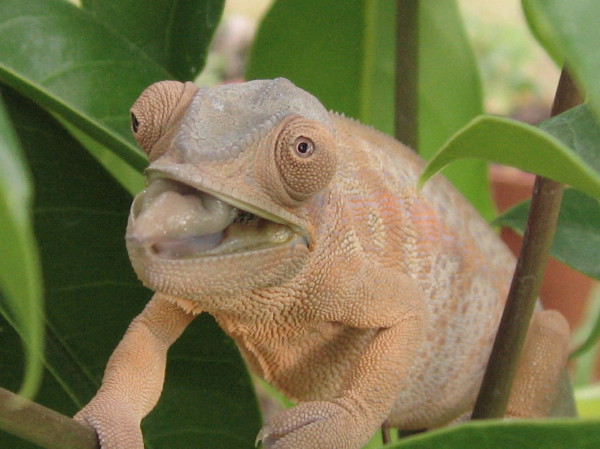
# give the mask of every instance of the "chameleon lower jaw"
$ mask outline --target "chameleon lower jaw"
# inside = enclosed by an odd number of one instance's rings
[[[236,285],[236,291],[243,291],[271,287],[281,284],[295,276],[307,263],[309,252],[308,246],[303,237],[296,235],[288,243],[226,254],[197,255],[192,257],[170,258],[159,257],[152,248],[139,244],[129,238],[126,243],[129,255],[134,270],[139,278],[147,287],[167,294],[200,302],[206,310],[210,310],[209,305],[205,304],[206,298],[216,295],[231,295],[232,285]]]

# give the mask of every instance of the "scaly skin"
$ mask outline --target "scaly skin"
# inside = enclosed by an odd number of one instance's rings
[[[484,371],[514,267],[514,259],[496,235],[444,178],[436,177],[419,193],[415,184],[424,164],[413,152],[396,141],[357,122],[326,111],[316,99],[282,78],[200,90],[188,83],[164,82],[149,87],[132,108],[135,137],[150,157],[148,188],[134,200],[127,233],[128,250],[135,270],[142,281],[157,292],[149,306],[136,318],[109,362],[100,392],[75,418],[95,426],[104,449],[142,449],[139,422],[155,404],[161,391],[167,349],[197,313],[209,312],[238,345],[251,370],[300,403],[265,426],[258,437],[268,449],[357,449],[363,445],[383,422],[405,430],[434,428],[468,417]],[[568,328],[560,313],[537,311],[509,407],[510,416],[545,416],[552,412],[565,363]]]

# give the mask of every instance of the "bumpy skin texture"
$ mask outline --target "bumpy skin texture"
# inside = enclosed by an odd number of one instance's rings
[[[147,308],[135,319],[108,364],[102,387],[95,398],[75,417],[97,428],[103,449],[142,449],[139,422],[155,404],[161,391],[167,349],[197,313],[209,312],[236,342],[250,369],[299,403],[266,425],[259,435],[267,449],[360,448],[383,422],[405,430],[430,429],[468,417],[484,371],[514,267],[514,259],[496,235],[444,178],[436,177],[420,192],[415,187],[424,163],[406,146],[357,122],[327,111],[315,98],[283,79],[199,89],[170,81],[151,86],[132,108],[135,136],[149,156],[148,188],[134,200],[127,232],[128,251],[140,279],[157,293]],[[568,328],[560,313],[537,311],[509,407],[510,416],[541,416],[551,414],[565,362]]]

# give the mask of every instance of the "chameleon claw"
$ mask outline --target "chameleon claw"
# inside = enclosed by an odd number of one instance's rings
[[[268,425],[264,425],[261,429],[257,435],[255,442],[255,447],[258,447],[258,444],[264,440],[268,440],[272,433],[272,428]]]

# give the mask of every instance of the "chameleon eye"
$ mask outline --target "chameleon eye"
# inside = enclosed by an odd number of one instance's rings
[[[294,116],[287,120],[278,136],[275,148],[276,153],[274,160],[282,186],[290,199],[294,202],[307,200],[325,187],[331,179],[335,170],[337,159],[337,145],[329,130],[319,123],[299,116]]]
[[[131,123],[132,131],[135,133],[137,133],[139,128],[139,122],[136,116],[132,111],[131,114]]]
[[[191,83],[183,83],[175,81],[162,81],[152,85],[145,90],[136,101],[130,110],[131,128],[140,147],[147,153],[151,162],[165,151],[166,145],[156,145],[159,140],[170,132],[179,119],[187,109],[198,88]]]
[[[313,154],[315,146],[312,140],[305,137],[300,137],[295,140],[294,147],[296,152],[299,156],[304,158],[309,157]]]

